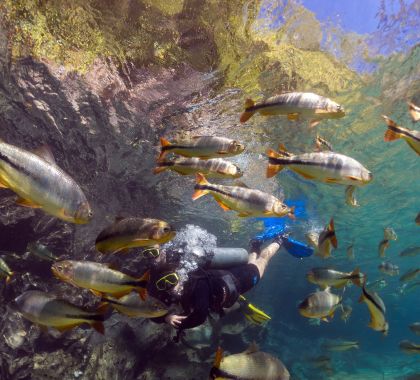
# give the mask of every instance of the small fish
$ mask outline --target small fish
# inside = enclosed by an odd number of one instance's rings
[[[0,187],[8,188],[15,192],[20,197],[16,203],[22,206],[34,208],[40,208],[45,212],[67,222],[82,224],[88,223],[92,219],[93,214],[85,195],[77,183],[68,175],[57,166],[49,148],[43,146],[33,153],[6,143],[0,140]]]
[[[90,312],[76,306],[65,300],[59,299],[49,293],[45,293],[40,291],[33,290],[27,291],[15,299],[15,303],[18,311],[27,319],[37,325],[54,328],[62,332],[84,324],[88,324],[101,334],[104,334],[104,327],[103,323],[104,319],[105,308],[98,309],[94,312]]]
[[[310,246],[312,246],[316,251],[318,248],[318,242],[320,234],[321,233],[319,233],[315,231],[309,231],[311,232],[307,232],[305,235],[306,240]]]
[[[275,357],[265,352],[261,352],[255,343],[244,352],[223,357],[223,352],[221,348],[218,348],[213,366],[210,372],[210,379],[224,380],[225,379],[250,380],[289,380],[290,376],[289,372],[282,362]]]
[[[420,268],[415,268],[417,269],[411,269],[404,274],[399,280],[401,281],[399,282],[409,282],[415,280],[420,273]]]
[[[334,372],[331,361],[331,358],[327,356],[323,355],[312,359],[311,360],[312,365],[316,368],[318,368],[322,371],[327,375],[331,377],[332,376]]]
[[[102,253],[112,253],[125,252],[131,248],[152,246],[158,244],[164,244],[173,238],[176,234],[173,228],[167,222],[156,219],[147,219],[133,217],[129,218],[116,218],[115,223],[104,229],[98,236],[95,243],[97,250]]]
[[[420,281],[418,281],[416,282],[402,285],[404,286],[403,293],[409,293],[416,289],[418,287],[420,287]]]
[[[359,303],[363,302],[367,305],[370,315],[370,322],[368,326],[374,330],[379,331],[386,335],[388,335],[389,325],[385,318],[385,314],[386,310],[385,306],[382,300],[377,293],[367,290],[365,286],[362,289],[362,293],[359,299]]]
[[[132,317],[153,318],[160,317],[168,313],[168,307],[157,299],[149,295],[146,300],[142,300],[135,291],[128,294],[118,299],[110,296],[105,296],[101,299],[106,303],[111,304],[114,309],[123,314]]]
[[[409,326],[410,329],[414,334],[419,335],[420,335],[420,322],[416,322],[410,325]]]
[[[407,340],[404,340],[399,343],[399,345],[400,349],[404,352],[408,354],[420,354],[420,344],[416,344]]]
[[[367,283],[366,286],[366,288],[370,291],[376,291],[380,290],[384,288],[388,285],[385,279],[379,279],[371,283]]]
[[[355,257],[354,252],[354,244],[350,244],[352,245],[348,246],[347,251],[346,249],[347,257],[348,259],[352,261]]]
[[[294,155],[288,152],[282,144],[278,153],[273,150],[268,150],[269,163],[266,174],[267,178],[271,178],[284,168],[287,168],[294,171],[302,176],[306,179],[332,184],[363,186],[370,182],[373,178],[372,173],[356,160],[347,156],[333,152],[320,152],[306,153]]]
[[[393,229],[394,228],[389,227],[385,227],[387,228],[384,228],[384,240],[391,240],[396,241],[398,239],[397,235]]]
[[[244,123],[257,112],[264,116],[279,115],[285,115],[290,120],[294,120],[305,119],[310,120],[310,126],[314,128],[322,119],[334,119],[343,117],[345,114],[343,107],[335,102],[325,97],[312,93],[294,92],[290,92],[274,96],[255,104],[252,99],[245,100],[245,110],[240,117],[240,122]]]
[[[315,140],[315,144],[317,151],[321,151],[325,150],[329,151],[333,151],[332,145],[329,142],[318,135],[317,136]]]
[[[245,146],[238,141],[223,137],[205,136],[194,136],[188,141],[172,143],[163,138],[160,139],[161,145],[161,152],[158,161],[161,161],[168,153],[172,153],[187,157],[197,157],[203,159],[234,156],[241,153],[245,150]]]
[[[333,286],[333,287],[340,288],[345,287],[350,281],[357,285],[361,287],[365,280],[365,275],[361,273],[359,268],[355,268],[353,272],[341,272],[330,268],[319,267],[311,269],[307,274],[306,277],[309,282],[319,285],[323,289]]]
[[[336,308],[340,305],[341,301],[341,297],[330,292],[330,288],[324,289],[326,290],[316,292],[311,294],[302,301],[298,307],[300,314],[305,317],[310,318],[318,318],[328,323],[328,317],[333,318]]]
[[[348,305],[342,305],[342,311],[341,318],[346,324],[352,313],[352,307]]]
[[[330,222],[322,232],[319,236],[318,243],[318,250],[317,255],[325,259],[331,257],[331,252],[333,248],[338,249],[338,243],[335,231],[334,222],[333,218],[331,218]]]
[[[382,240],[379,244],[378,249],[378,253],[379,257],[384,258],[386,256],[385,253],[386,249],[388,249],[390,244],[389,241],[390,240]]]
[[[354,194],[356,187],[352,185],[346,188],[345,193],[346,204],[347,204],[354,207],[360,207],[360,205],[357,200]]]
[[[146,288],[149,277],[149,271],[139,278],[135,278],[116,270],[110,268],[105,264],[88,261],[79,261],[67,260],[54,263],[51,268],[54,275],[59,279],[81,288],[90,289],[95,295],[110,294],[116,297],[125,295],[135,290],[141,295],[142,299],[146,299]]]
[[[419,212],[415,219],[415,223],[418,225],[420,225],[420,212]]]
[[[329,341],[323,344],[322,347],[328,351],[336,352],[340,352],[347,351],[353,349],[359,349],[359,342],[355,341],[344,341],[338,340],[336,341]]]
[[[385,131],[384,141],[387,142],[393,141],[401,138],[405,140],[410,147],[420,156],[420,131],[411,130],[398,126],[394,121],[390,119],[386,116],[383,116],[387,124],[388,128],[386,132]]]
[[[415,256],[420,255],[420,247],[411,247],[404,249],[399,255],[399,256],[404,257],[411,257]]]
[[[58,258],[44,245],[37,242],[32,242],[27,244],[27,251],[41,259],[44,260],[53,262],[58,260]]]
[[[412,103],[410,102],[408,102],[409,110],[410,116],[411,114],[412,119],[414,122],[418,122],[420,119],[420,108]]]
[[[154,170],[155,175],[166,170],[171,170],[183,175],[194,175],[198,173],[214,178],[238,178],[244,175],[238,166],[228,161],[221,159],[214,159],[204,160],[197,158],[176,158],[172,160],[157,161],[157,166]]]
[[[14,273],[10,268],[6,262],[2,259],[0,257],[0,279],[6,278],[6,284],[9,284]]]
[[[274,196],[261,191],[240,186],[228,186],[213,184],[209,183],[203,175],[199,173],[196,177],[197,184],[194,186],[195,191],[192,197],[193,201],[209,193],[210,193],[221,207],[225,211],[230,210],[237,211],[239,217],[275,216],[278,217],[288,216],[294,218],[294,207],[290,208]]]
[[[381,272],[390,276],[394,276],[399,275],[399,267],[389,262],[382,262],[378,267],[378,268]]]

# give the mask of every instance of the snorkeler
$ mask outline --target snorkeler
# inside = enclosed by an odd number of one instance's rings
[[[210,312],[218,313],[222,317],[225,310],[230,308],[239,301],[245,306],[245,315],[255,323],[260,323],[271,318],[247,302],[241,295],[253,288],[261,279],[271,258],[277,253],[282,244],[282,236],[277,236],[272,243],[261,249],[262,241],[251,241],[252,253],[248,255],[248,262],[225,269],[204,269],[200,268],[189,274],[187,281],[181,285],[178,274],[174,268],[174,260],[167,255],[166,263],[160,266],[160,270],[156,271],[152,270],[150,285],[148,289],[151,295],[160,299],[167,304],[179,303],[184,311],[180,313],[169,312],[166,316],[152,319],[156,323],[166,323],[177,329],[181,330],[193,328],[204,323]]]

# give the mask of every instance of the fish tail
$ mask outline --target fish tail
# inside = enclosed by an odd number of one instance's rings
[[[288,155],[285,155],[283,151],[281,151],[277,152],[271,149],[267,150],[267,155],[269,159],[269,163],[267,168],[266,177],[270,178],[274,176],[283,169],[286,167],[278,162],[281,158],[288,157]]]
[[[413,120],[414,121],[416,122],[420,120],[420,113],[419,108],[414,105],[413,103],[409,102],[408,101],[409,111],[409,112]]]
[[[330,240],[335,249],[339,248],[338,247],[338,243],[337,238],[335,232],[335,230],[334,221],[332,217],[328,226],[328,230],[333,233],[332,234],[330,238]]]
[[[168,152],[168,150],[171,145],[171,143],[167,140],[165,138],[161,137],[160,140],[161,147],[161,151],[159,157],[158,156],[158,161],[162,160],[166,155]]]
[[[397,124],[392,120],[386,116],[382,115],[385,120],[387,124],[388,128],[385,133],[384,137],[384,141],[387,142],[393,141],[398,139],[401,138],[401,134],[400,134],[394,129],[398,128]]]
[[[195,188],[194,186],[195,191],[192,197],[193,201],[209,193],[208,189],[202,188],[209,185],[209,183],[206,179],[203,174],[199,173],[197,173],[196,178],[196,183]]]
[[[91,323],[92,328],[96,330],[96,331],[102,335],[106,334],[105,333],[105,328],[103,323],[104,322],[98,321]]]
[[[169,162],[163,162],[158,160],[157,162],[157,166],[153,171],[154,174],[158,174],[168,169],[168,167],[173,165],[173,163]]]
[[[351,279],[354,284],[360,287],[362,287],[364,284],[365,280],[364,276],[361,276],[360,273],[360,268],[358,267],[356,268],[355,268],[351,274],[352,279]]]
[[[291,220],[296,220],[295,210],[295,206],[293,206],[288,210],[290,210],[288,214],[287,214],[289,218],[293,219]]]
[[[10,273],[6,278],[6,285],[10,283],[12,279],[12,277],[14,274],[14,272],[10,272]]]
[[[254,115],[255,111],[250,111],[249,109],[255,105],[253,100],[251,99],[246,99],[245,104],[245,111],[241,114],[240,118],[240,122],[243,123],[244,123],[248,120]]]
[[[102,316],[108,312],[109,308],[109,301],[104,297],[101,298],[102,301],[104,301],[100,303],[96,310],[97,313]]]

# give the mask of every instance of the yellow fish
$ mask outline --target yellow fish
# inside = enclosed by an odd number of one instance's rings
[[[386,116],[383,116],[387,124],[388,128],[386,132],[385,131],[384,141],[387,142],[393,141],[401,138],[405,140],[410,147],[420,156],[420,131],[410,130],[397,125],[395,122]]]
[[[385,318],[385,314],[386,310],[385,306],[382,300],[377,293],[369,291],[363,286],[361,295],[359,299],[359,303],[363,302],[367,305],[370,315],[370,322],[368,326],[374,330],[379,331],[386,335],[388,335],[389,325]]]
[[[331,252],[333,248],[338,249],[338,243],[335,231],[334,221],[332,217],[330,222],[320,234],[318,239],[318,243],[317,250],[316,254],[321,257],[325,259],[331,257]]]

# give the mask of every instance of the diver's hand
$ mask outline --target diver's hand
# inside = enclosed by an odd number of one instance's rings
[[[178,328],[182,321],[188,317],[186,316],[181,316],[172,314],[168,314],[165,318],[165,322],[175,328]]]

